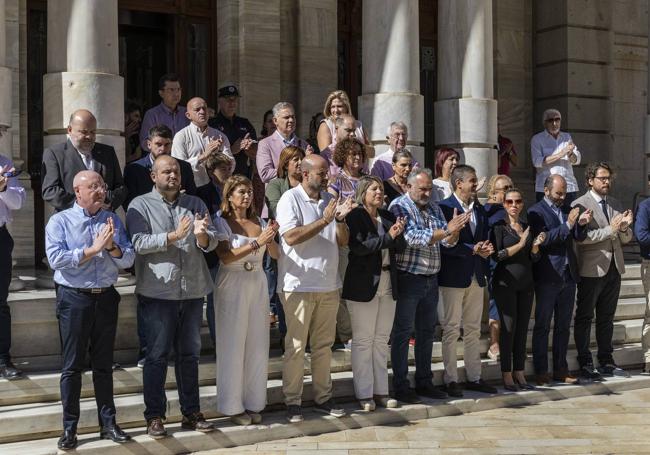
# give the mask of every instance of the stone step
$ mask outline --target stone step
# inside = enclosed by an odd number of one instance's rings
[[[644,297],[645,295],[642,282],[640,279],[628,279],[622,281],[619,296],[620,299],[638,297]]]
[[[61,403],[38,403],[3,407],[0,417],[0,443],[32,440],[57,436],[61,431]],[[118,423],[124,428],[145,427],[142,413],[144,408],[142,395],[136,394],[115,396]],[[94,398],[81,399],[81,414],[78,430],[81,435],[98,431]],[[619,365],[631,368],[640,366],[641,350],[640,344],[636,343],[622,346],[615,349],[614,358]],[[334,398],[353,399],[353,384],[351,371],[332,373]],[[216,399],[214,386],[204,386],[200,388],[201,409],[207,418],[219,417],[215,410]],[[270,379],[268,383],[267,395],[268,411],[282,408],[283,398],[280,379]],[[167,391],[167,421],[171,423],[180,421],[181,415],[176,391]],[[501,378],[500,366],[498,362],[483,360],[482,376],[485,380],[499,382]],[[305,377],[304,401],[307,405],[312,399],[311,378]],[[443,372],[441,363],[432,364],[434,374],[434,383],[441,384]],[[573,370],[577,369],[576,353],[572,351],[568,355],[569,368]],[[526,364],[526,372],[532,375],[532,360],[528,358]],[[460,381],[464,381],[464,367],[460,361],[459,371]],[[181,447],[172,447],[173,453],[183,452]],[[411,380],[414,367],[410,366]]]
[[[16,405],[41,402],[56,401],[60,399],[59,380],[61,375],[56,371],[51,372],[28,374],[25,379],[17,381],[11,381],[0,379],[0,406]],[[142,369],[132,366],[114,370],[114,393],[118,395],[142,392]],[[614,328],[613,341],[614,345],[621,345],[641,341],[641,329],[642,321],[615,321]],[[199,366],[199,385],[204,386],[215,385],[216,369],[213,356],[202,356]],[[351,355],[349,351],[343,350],[338,350],[333,353],[331,368],[333,372],[351,371]],[[282,358],[280,352],[274,352],[269,359],[269,379],[281,379],[282,373]],[[83,375],[81,396],[85,398],[94,396],[91,371],[85,371]],[[438,341],[433,343],[432,362],[442,362],[442,343]],[[174,366],[170,365],[166,380],[166,389],[171,390],[176,389]],[[488,336],[484,334],[480,342],[482,353],[487,352],[489,345]],[[457,345],[457,355],[459,359],[464,359],[463,345],[460,341]],[[528,353],[532,352],[532,332],[528,332],[527,347]],[[305,374],[310,374],[310,364],[308,358],[305,358]],[[575,347],[572,328],[569,340],[569,348]],[[414,364],[413,348],[409,350],[409,364]],[[595,328],[592,327],[591,342],[595,346]],[[550,336],[549,344],[553,340]]]
[[[349,416],[339,419],[317,414],[309,407],[304,408],[305,421],[299,424],[287,424],[283,410],[264,412],[263,424],[244,427],[231,424],[226,418],[217,420],[218,431],[207,434],[181,430],[179,424],[167,424],[168,438],[156,441],[148,437],[142,428],[130,429],[129,433],[134,437],[133,442],[123,445],[115,444],[109,441],[99,440],[96,433],[80,435],[77,453],[111,455],[156,454],[183,454],[206,450],[227,449],[270,441],[337,432],[344,430],[384,425],[407,425],[412,421],[465,414],[500,408],[530,406],[547,401],[557,401],[572,398],[616,393],[650,387],[650,377],[641,375],[632,370],[632,378],[613,378],[601,383],[585,385],[555,385],[524,392],[507,392],[501,389],[499,394],[489,396],[473,392],[466,392],[464,397],[459,399],[435,400],[424,399],[424,403],[416,405],[405,405],[395,409],[379,409],[370,413],[360,411],[355,401],[348,401],[343,404]],[[54,455],[59,453],[56,448],[57,437],[13,443],[0,444],[0,452],[4,455]]]

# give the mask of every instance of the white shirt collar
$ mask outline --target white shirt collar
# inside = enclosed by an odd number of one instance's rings
[[[464,210],[469,211],[473,211],[474,201],[473,199],[469,204],[465,204],[456,194],[454,191],[453,195],[459,203]]]
[[[591,189],[589,192],[594,199],[595,199],[598,204],[600,204],[601,200],[603,200],[603,198],[606,202],[606,198],[601,197],[601,196]]]

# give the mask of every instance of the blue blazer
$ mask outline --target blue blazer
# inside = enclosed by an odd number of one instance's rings
[[[476,276],[478,284],[483,288],[486,284],[486,277],[489,260],[473,254],[473,248],[477,242],[489,240],[488,218],[483,206],[475,200],[473,209],[476,221],[476,228],[473,235],[469,223],[460,231],[458,243],[453,247],[441,246],[441,267],[438,277],[438,284],[443,287],[464,288],[470,287],[472,276]],[[453,218],[454,208],[460,213],[464,211],[454,194],[438,203],[447,221]]]
[[[546,239],[540,246],[540,259],[533,266],[533,273],[536,284],[545,283],[563,283],[565,266],[567,258],[571,276],[575,282],[579,282],[579,272],[576,254],[574,248],[574,240],[583,240],[586,236],[587,228],[579,226],[577,221],[573,229],[569,229],[566,223],[561,223],[557,216],[543,198],[542,200],[531,206],[528,211],[528,219],[531,230],[531,237],[535,237],[542,231],[546,231]],[[567,214],[564,210],[564,217],[566,220]]]

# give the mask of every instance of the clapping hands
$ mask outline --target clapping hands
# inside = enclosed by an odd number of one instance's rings
[[[391,227],[388,232],[390,236],[394,239],[398,237],[399,235],[403,233],[406,225],[406,218],[404,217],[398,217],[396,221]]]

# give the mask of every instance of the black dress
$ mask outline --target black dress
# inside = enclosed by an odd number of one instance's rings
[[[383,181],[384,187],[384,193],[386,202],[386,206],[390,205],[391,202],[398,197],[402,196],[403,194],[398,191],[388,180]]]

